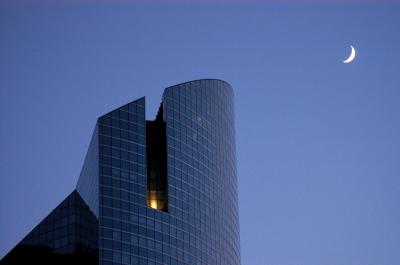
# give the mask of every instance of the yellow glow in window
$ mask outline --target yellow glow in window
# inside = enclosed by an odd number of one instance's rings
[[[150,199],[150,207],[154,209],[158,209],[157,206],[157,200],[153,199]]]

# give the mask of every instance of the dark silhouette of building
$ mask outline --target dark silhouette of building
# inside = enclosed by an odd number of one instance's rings
[[[221,80],[205,79],[180,84],[165,89],[159,111],[154,121],[145,121],[145,99],[141,98],[102,116],[98,119],[76,189],[37,226],[13,249],[2,260],[0,264],[89,264],[188,265],[240,265],[239,228],[233,102],[233,91],[229,84]]]

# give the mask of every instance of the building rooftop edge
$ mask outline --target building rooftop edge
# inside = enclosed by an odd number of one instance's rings
[[[227,84],[232,90],[233,93],[233,89],[231,85],[226,81],[221,79],[215,78],[199,78],[201,79],[196,79],[183,82],[173,85],[166,87],[163,92],[162,97],[164,96],[165,92],[169,89],[173,88],[177,86],[195,82],[199,82],[208,80],[221,82]],[[138,98],[120,106],[99,116],[98,116],[97,120],[104,116],[108,115],[109,114],[118,109],[123,108],[123,107],[132,103],[139,100],[144,99],[147,97],[143,96],[139,98]]]
[[[196,79],[183,82],[170,86],[169,86],[164,89],[164,94],[166,90],[177,86],[182,85],[189,83],[196,82],[204,81],[208,80],[221,82],[226,84],[230,87],[232,88],[232,87],[230,83],[222,79],[214,78],[203,78],[199,79]]]

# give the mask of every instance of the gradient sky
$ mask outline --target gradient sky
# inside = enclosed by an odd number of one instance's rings
[[[161,5],[159,1],[151,4],[103,1],[99,3],[92,1],[31,4],[4,2],[0,4],[0,256],[4,255],[74,189],[97,117],[132,100],[146,95],[147,119],[153,119],[165,87],[193,79],[216,78],[227,80],[235,90],[235,99],[242,261],[242,265],[400,265],[400,4],[359,3],[349,2],[317,4],[315,0],[296,4],[259,3],[198,3],[186,4],[181,1]],[[357,49],[355,62],[346,65],[341,63],[350,53],[350,44]]]

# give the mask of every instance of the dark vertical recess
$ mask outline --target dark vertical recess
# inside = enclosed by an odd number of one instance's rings
[[[146,142],[147,164],[147,205],[154,209],[166,212],[168,211],[168,204],[167,197],[168,199],[167,188],[167,156],[166,133],[166,124],[163,118],[163,106],[161,105],[156,117],[155,121],[146,121]]]

